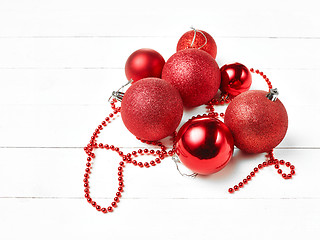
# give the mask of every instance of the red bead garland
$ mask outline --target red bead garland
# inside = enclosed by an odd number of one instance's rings
[[[151,145],[160,147],[161,150],[150,150],[146,148],[131,152],[126,154],[121,151],[120,152],[120,148],[115,146],[101,143],[97,143],[97,139],[102,130],[111,122],[118,113],[120,113],[121,107],[116,107],[115,104],[118,100],[114,99],[110,102],[113,112],[109,114],[109,118],[107,116],[95,130],[88,145],[84,149],[84,150],[88,156],[86,166],[84,177],[84,189],[85,195],[84,195],[88,202],[90,204],[98,211],[104,213],[111,212],[117,207],[117,203],[119,203],[122,196],[121,192],[123,192],[124,185],[123,174],[124,168],[126,164],[131,163],[135,166],[144,167],[148,168],[151,166],[155,166],[160,163],[166,157],[174,155],[174,149],[166,151],[167,148],[161,142],[157,141],[147,141],[139,139],[142,142]],[[111,150],[117,152],[122,159],[119,163],[118,172],[118,181],[119,187],[113,202],[107,207],[102,207],[99,205],[91,198],[89,180],[91,172],[92,166],[92,162],[95,157],[93,151],[98,148],[102,149]],[[157,157],[149,162],[139,162],[133,159],[145,154],[152,155]],[[176,137],[176,131],[172,135],[173,139]]]
[[[282,177],[284,179],[291,179],[292,177],[295,173],[295,167],[290,162],[286,162],[282,160],[275,159],[272,149],[266,156],[267,160],[265,160],[262,164],[258,164],[258,166],[253,169],[250,174],[236,185],[234,187],[230,187],[228,190],[229,193],[233,193],[241,188],[251,180],[256,174],[258,172],[265,167],[273,165],[277,171]],[[291,173],[287,174],[282,172],[284,171],[281,170],[279,165],[283,165],[289,168]]]

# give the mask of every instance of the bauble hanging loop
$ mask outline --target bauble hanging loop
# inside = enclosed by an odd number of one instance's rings
[[[124,95],[124,92],[122,92],[126,86],[132,83],[133,81],[131,78],[126,84],[120,87],[117,91],[113,91],[111,95],[108,100],[110,102],[112,98],[116,99],[118,99],[116,100],[121,102]]]
[[[273,101],[273,102],[277,100],[279,93],[277,88],[273,88],[275,89],[270,89],[268,94],[266,96],[269,100]]]

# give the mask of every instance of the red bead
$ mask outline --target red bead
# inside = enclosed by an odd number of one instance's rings
[[[110,206],[107,208],[108,212],[112,212],[113,210],[114,209]]]
[[[150,161],[150,164],[153,166],[157,165],[156,164],[154,161]]]
[[[116,195],[117,197],[121,197],[121,193],[119,192],[117,192]]]
[[[118,171],[123,171],[123,167],[118,167]]]
[[[144,149],[144,153],[148,153],[148,149]]]
[[[89,184],[88,183],[84,183],[84,187],[87,188],[89,187]]]
[[[138,152],[140,155],[142,153],[142,149],[139,149]]]
[[[260,164],[258,166],[259,169],[263,168],[263,166],[264,165]]]
[[[148,168],[150,167],[148,162],[145,162],[144,165],[147,169]]]
[[[96,202],[94,201],[91,202],[91,203],[94,208],[96,206]]]
[[[295,169],[295,166],[293,165],[291,165],[290,168],[290,169],[294,170],[292,169]]]
[[[105,149],[109,149],[110,148],[108,144],[105,144],[104,148],[105,146]]]
[[[124,162],[121,161],[119,164],[120,166],[124,166]]]
[[[292,176],[293,175],[289,174],[288,173],[287,178],[292,178]]]
[[[280,169],[279,168],[277,172],[280,174],[282,174],[282,170]]]
[[[258,172],[258,168],[254,168],[254,172]]]
[[[115,202],[113,202],[111,203],[112,207],[117,207],[117,203]]]
[[[107,213],[107,209],[106,208],[102,208],[101,211],[101,212],[106,213]]]
[[[287,175],[284,173],[282,175],[283,178],[286,178]]]
[[[229,188],[228,191],[229,193],[233,193],[234,192],[233,188]]]
[[[251,176],[249,174],[247,177],[247,180],[251,180]]]
[[[279,169],[279,165],[277,163],[275,166],[276,169]]]
[[[109,116],[111,118],[115,115],[112,113],[110,113]]]
[[[241,188],[243,187],[243,183],[241,182],[237,185]]]
[[[99,148],[103,148],[103,144],[101,143],[99,143]]]
[[[86,178],[84,178],[83,181],[83,182],[87,183],[85,182],[88,182],[88,179]]]
[[[89,157],[88,156],[87,161],[91,161],[91,157]]]
[[[92,199],[91,198],[87,198],[88,203],[91,203],[92,201]]]
[[[295,170],[291,170],[291,174],[294,175],[295,174]]]
[[[136,166],[137,165],[137,161],[135,159],[134,161],[133,159],[132,164]]]
[[[111,150],[114,150],[115,147],[112,145],[110,147]]]
[[[150,154],[154,154],[156,152],[154,150],[150,150]]]
[[[247,179],[243,179],[243,183],[246,184],[247,184],[248,180]]]
[[[115,197],[114,200],[115,202],[119,202],[120,201],[118,197]]]
[[[118,181],[121,182],[123,182],[123,177],[118,177]]]
[[[132,155],[136,155],[138,153],[136,151],[132,151]]]
[[[122,187],[124,187],[124,183],[123,182],[119,182],[119,186]]]
[[[284,160],[280,160],[279,162],[282,166],[285,162]]]
[[[89,188],[85,188],[84,191],[84,192],[88,193],[89,192]]]
[[[254,174],[256,173],[252,172],[250,174],[252,177],[256,175]]]
[[[118,191],[121,192],[123,192],[123,187],[118,187]],[[118,197],[120,197],[119,195]]]
[[[265,162],[264,161],[262,165],[265,167],[267,166],[267,163]]]
[[[124,174],[122,172],[118,172],[118,176],[122,176]]]
[[[119,148],[117,146],[115,149],[116,152],[119,152]]]
[[[138,165],[139,167],[143,167],[143,163],[141,162],[139,162]]]
[[[158,158],[157,159],[156,157],[155,162],[159,164],[161,163],[161,160]]]
[[[97,211],[101,211],[101,206],[97,205],[96,208]]]
[[[236,191],[240,188],[236,185],[234,187],[235,192]]]
[[[89,167],[92,165],[90,163],[86,163],[86,166]]]

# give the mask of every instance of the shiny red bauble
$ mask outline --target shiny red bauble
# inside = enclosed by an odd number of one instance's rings
[[[204,175],[208,175],[219,171],[226,166],[232,156],[234,148],[233,138],[231,132],[225,124],[216,118],[208,116],[202,116],[191,119],[182,126],[178,133],[176,140],[176,152],[183,164],[194,172]]]
[[[180,123],[183,113],[183,106],[181,98],[178,91],[169,83],[159,78],[145,78],[133,83],[125,93],[121,103],[121,116],[125,125],[130,132],[141,139],[152,141],[159,140],[168,136],[174,132]]]
[[[186,49],[176,53],[170,57],[164,66],[162,73],[162,78],[172,84],[179,92],[186,107],[194,107],[199,106],[208,102],[214,97],[220,85],[221,79],[219,67],[214,59],[206,52],[196,49]]]
[[[202,30],[191,30],[182,35],[182,36],[179,40],[177,46],[177,51],[183,50],[189,48],[193,48],[200,49],[208,53],[215,59],[217,54],[217,46],[214,40],[211,35],[206,32]]]
[[[236,146],[240,149],[249,153],[256,153],[267,152],[271,150],[279,144],[285,136],[288,126],[288,116],[285,108],[278,98],[274,101],[270,100],[266,97],[268,93],[260,90],[252,90],[243,93],[234,98],[226,109],[225,118],[225,123],[229,128],[233,135]]]
[[[131,54],[127,60],[125,66],[125,73],[128,80],[138,81],[139,80],[143,78],[151,77],[155,77],[160,78],[163,67],[165,63],[165,61],[163,57],[156,51],[152,49],[143,48],[136,51]]]
[[[235,63],[231,64],[227,64],[220,68],[221,76],[221,84],[220,89],[222,93],[226,93],[232,97],[234,97],[245,91],[249,90],[250,87],[252,82],[252,77],[250,72],[247,68],[247,67],[242,64],[238,63]]]

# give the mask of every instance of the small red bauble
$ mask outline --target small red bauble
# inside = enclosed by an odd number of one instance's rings
[[[214,97],[220,85],[221,79],[219,67],[214,59],[206,52],[196,49],[186,49],[176,53],[170,57],[164,66],[162,73],[162,78],[171,83],[176,88],[177,88],[186,107],[194,107],[199,106],[208,102]]]
[[[227,64],[220,68],[221,76],[221,84],[220,89],[222,93],[226,93],[233,97],[234,97],[245,91],[249,90],[250,87],[252,82],[252,77],[250,72],[247,68],[247,67],[242,64],[238,63],[235,63],[231,64]]]
[[[233,138],[231,132],[225,124],[216,118],[207,116],[192,118],[180,128],[176,140],[176,152],[183,164],[194,172],[204,175],[212,174],[224,168],[231,158],[233,153],[234,147]]]
[[[288,116],[285,108],[279,99],[272,101],[266,97],[268,92],[257,90],[252,90],[243,93],[234,98],[226,109],[225,118],[225,124],[228,126],[232,133],[234,138],[235,144],[238,148],[249,153],[258,153],[270,151],[280,143],[284,137],[286,133],[288,125]]]
[[[121,103],[121,116],[125,125],[130,132],[141,139],[152,141],[158,140],[168,136],[173,133],[180,123],[183,113],[183,106],[181,98],[178,91],[169,83],[159,78],[145,78],[133,83],[125,93]]]
[[[156,51],[152,49],[143,48],[136,51],[131,54],[127,60],[127,61],[125,65],[125,73],[128,80],[138,81],[139,80],[143,78],[151,77],[155,77],[160,78],[163,67],[165,63],[165,62],[164,58]]]
[[[206,32],[202,30],[191,30],[182,35],[182,36],[179,40],[177,46],[177,51],[183,50],[189,48],[193,48],[200,49],[208,53],[215,59],[217,54],[217,46],[214,40],[211,35]]]

